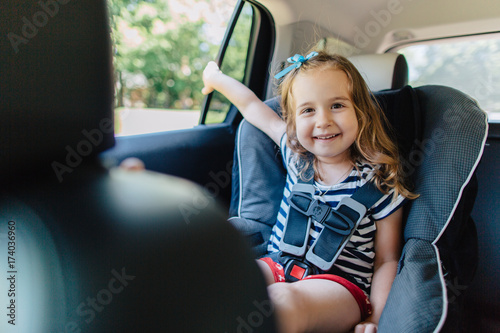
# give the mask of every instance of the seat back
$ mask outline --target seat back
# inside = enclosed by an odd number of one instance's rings
[[[488,126],[486,115],[471,98],[454,89],[441,86],[424,86],[415,89],[422,116],[422,139],[418,141],[404,162],[414,176],[415,190],[421,196],[410,204],[404,230],[405,243],[397,274],[380,322],[380,327],[387,330],[432,331],[458,332],[464,325],[464,289],[470,285],[477,266],[477,238],[475,225],[471,217],[471,213],[477,191],[475,172],[483,152]]]
[[[107,34],[107,14],[100,7],[102,3],[94,1],[87,4],[71,1],[53,1],[33,5],[31,1],[14,0],[1,2],[1,32],[3,37],[0,41],[1,50],[0,57],[0,93],[2,97],[0,130],[2,137],[0,144],[0,182],[6,182],[19,175],[23,178],[31,175],[50,174],[61,180],[81,163],[92,158],[114,144],[113,125],[113,85],[111,73],[111,50]]]
[[[0,302],[3,308],[0,332],[219,332],[255,329],[274,331],[274,322],[263,278],[237,232],[225,221],[226,213],[199,187],[187,181],[151,172],[133,173],[102,168],[97,155],[114,143],[112,108],[113,95],[110,44],[105,0],[68,1],[43,1],[9,0],[0,2],[0,32],[2,36],[0,58],[0,116],[0,245],[1,261]]]
[[[371,91],[391,90],[400,89],[408,84],[408,65],[406,59],[402,54],[394,53],[386,53],[382,54],[371,54],[351,56],[349,59],[355,66],[363,77]]]

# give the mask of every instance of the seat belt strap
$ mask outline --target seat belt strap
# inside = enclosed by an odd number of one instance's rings
[[[280,250],[287,253],[300,257],[304,256],[306,250],[309,231],[311,227],[313,214],[315,210],[310,208],[315,190],[313,184],[298,183],[293,186],[292,191],[288,199],[290,207],[286,220],[284,232],[282,239],[279,246]]]
[[[324,227],[315,241],[306,254],[306,259],[310,262],[324,271],[328,271],[333,265],[366,214],[368,209],[374,205],[383,195],[381,191],[371,182],[367,182],[350,197],[343,197],[335,209],[332,209],[332,219],[327,219],[323,222]],[[345,226],[345,231],[341,233],[338,232],[339,228],[331,227],[338,225]]]
[[[305,256],[306,260],[323,270],[328,271],[336,260],[370,207],[374,205],[383,195],[372,182],[367,182],[350,197],[344,197],[334,209],[327,204],[313,198],[315,188],[312,183],[299,182],[293,186],[292,191],[288,199],[290,207],[283,236],[279,248],[283,252],[300,257]],[[306,253],[307,244],[312,218],[325,226],[315,241]]]

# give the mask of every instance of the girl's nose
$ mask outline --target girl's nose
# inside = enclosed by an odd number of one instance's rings
[[[333,122],[333,119],[329,110],[324,110],[322,109],[317,111],[316,116],[316,127],[319,128],[323,128],[331,126]]]

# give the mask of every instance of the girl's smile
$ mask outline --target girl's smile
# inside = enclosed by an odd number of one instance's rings
[[[321,163],[336,164],[349,159],[349,149],[356,139],[358,132],[358,123],[354,107],[350,97],[349,86],[349,81],[346,74],[340,70],[330,68],[312,70],[304,74],[297,75],[293,84],[292,91],[295,103],[297,139],[303,147],[316,156]]]
[[[314,139],[324,141],[330,141],[339,137],[340,135],[340,133],[335,133],[337,134],[333,134],[329,135],[329,134],[324,135],[320,135],[313,137]]]

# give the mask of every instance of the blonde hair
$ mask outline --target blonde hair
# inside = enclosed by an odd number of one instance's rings
[[[305,173],[312,163],[315,178],[322,180],[319,170],[317,158],[303,147],[297,139],[296,124],[296,115],[294,111],[292,89],[294,80],[299,73],[304,73],[316,69],[330,68],[344,71],[348,79],[348,88],[351,100],[354,106],[356,116],[358,123],[358,132],[355,142],[350,148],[350,159],[355,168],[357,161],[369,164],[375,171],[373,181],[379,190],[386,194],[394,188],[394,199],[400,194],[409,199],[419,197],[408,190],[399,158],[398,149],[385,130],[390,126],[380,107],[376,102],[361,75],[351,62],[344,57],[336,54],[331,55],[319,50],[317,55],[304,62],[298,69],[293,70],[285,76],[278,88],[278,92],[281,96],[281,107],[283,111],[283,117],[286,123],[287,143],[291,150],[299,156],[300,165],[299,176],[305,181]]]

